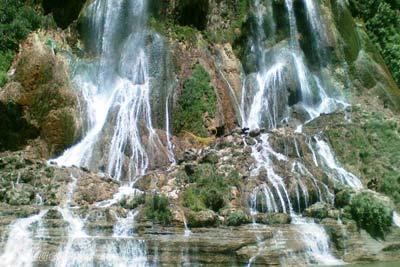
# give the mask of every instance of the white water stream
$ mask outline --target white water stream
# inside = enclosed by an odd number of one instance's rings
[[[84,222],[78,215],[74,214],[72,204],[73,195],[75,191],[78,182],[77,178],[71,176],[72,180],[68,187],[66,202],[62,206],[57,208],[64,220],[64,221],[68,223],[68,232],[66,244],[62,245],[55,257],[54,262],[54,267],[89,267],[94,265],[94,259],[96,251],[96,246],[94,240],[87,235],[84,229]]]
[[[393,222],[395,226],[400,227],[400,216],[395,210],[393,213]]]
[[[38,225],[43,217],[48,211],[42,211],[38,214],[27,218],[17,220],[10,225],[9,228],[8,238],[3,251],[0,251],[0,266],[5,267],[30,267],[32,266],[40,251],[40,243],[38,240],[34,240],[35,231],[33,231]]]

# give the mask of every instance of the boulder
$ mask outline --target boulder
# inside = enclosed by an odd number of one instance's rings
[[[214,226],[217,224],[218,218],[217,214],[214,211],[210,210],[203,210],[205,211],[194,212],[190,211],[187,217],[188,219],[188,226],[191,227],[209,227]]]

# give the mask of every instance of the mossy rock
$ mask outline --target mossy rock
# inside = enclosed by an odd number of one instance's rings
[[[187,217],[188,219],[188,226],[191,227],[212,227],[217,225],[218,221],[218,217],[217,215],[214,211],[210,210],[203,210],[196,212],[190,211]]]

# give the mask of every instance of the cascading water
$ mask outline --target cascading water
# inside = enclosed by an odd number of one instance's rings
[[[101,257],[102,263],[105,266],[119,267],[138,266],[147,266],[147,259],[145,242],[142,240],[136,239],[134,233],[134,227],[135,219],[138,214],[138,211],[129,211],[125,219],[117,216],[117,222],[113,230],[113,240],[110,240],[105,252]]]
[[[278,50],[271,54],[270,49],[267,44],[275,40],[276,29],[273,20],[273,14],[272,1],[267,1],[263,4],[256,0],[254,4],[257,25],[256,36],[251,39],[251,51],[256,54],[257,62],[257,73],[248,75],[247,80],[254,81],[243,88],[242,106],[245,113],[245,121],[243,126],[252,129],[267,127],[271,129],[277,128],[282,121],[290,119],[290,108],[286,91],[290,81],[295,81],[298,98],[295,109],[302,108],[307,115],[303,119],[302,123],[307,123],[325,113],[331,113],[340,108],[346,108],[348,105],[337,92],[331,97],[321,82],[322,74],[311,72],[306,63],[305,56],[299,41],[299,33],[293,4],[293,0],[285,0],[285,4],[290,28],[289,45],[278,45]],[[252,156],[257,160],[252,176],[256,177],[262,175],[265,181],[254,189],[250,197],[251,212],[253,216],[259,212],[277,213],[281,212],[291,214],[292,222],[298,230],[302,239],[305,244],[308,263],[329,264],[344,264],[330,253],[329,239],[323,227],[308,219],[303,218],[294,211],[300,211],[308,206],[310,197],[306,183],[310,184],[318,197],[318,201],[332,203],[333,195],[327,185],[317,180],[302,163],[301,157],[296,144],[297,154],[300,159],[293,162],[291,171],[297,180],[289,182],[295,184],[297,203],[293,203],[287,188],[288,181],[274,170],[276,162],[290,163],[288,158],[274,151],[269,143],[269,134],[262,134],[257,144],[252,147]],[[340,167],[328,145],[320,139],[314,138],[316,149],[310,147],[316,166],[329,173],[330,178],[339,183],[357,189],[362,188],[362,184],[357,177]],[[317,47],[321,66],[323,48],[318,45],[325,42],[326,36],[325,28],[322,24],[316,3],[311,0],[304,0],[303,3],[312,32],[312,37]],[[295,132],[301,132],[303,124],[299,124]],[[257,256],[256,254],[249,262],[250,266]],[[269,26],[267,33],[264,29]]]
[[[306,259],[308,263],[314,263],[330,265],[334,264],[339,265],[344,263],[337,259],[331,254],[329,244],[329,239],[323,227],[318,225],[311,220],[303,218],[299,215],[295,213],[290,198],[285,179],[274,171],[273,159],[281,161],[289,162],[285,156],[274,151],[269,143],[267,134],[262,134],[260,144],[253,146],[253,156],[256,160],[257,164],[251,175],[256,176],[260,175],[260,171],[266,171],[265,178],[265,183],[254,189],[253,193],[250,200],[251,212],[254,217],[259,209],[259,194],[263,195],[265,209],[260,211],[272,213],[278,213],[280,212],[290,214],[292,218],[292,224],[296,226],[306,247]],[[256,260],[257,254],[249,260],[249,267]],[[306,201],[308,194],[303,190],[304,199]],[[259,241],[259,249],[262,250],[262,243]],[[300,206],[300,199],[297,204]],[[320,198],[321,202],[324,199]]]
[[[395,210],[393,213],[393,224],[398,227],[400,227],[400,216]]]
[[[0,251],[0,266],[26,267],[30,267],[32,266],[40,251],[40,243],[38,240],[34,240],[35,235],[40,231],[40,222],[47,212],[48,211],[42,211],[38,214],[27,218],[17,220],[8,227],[10,228],[7,241],[3,251]]]
[[[79,216],[74,214],[71,207],[73,195],[77,184],[78,179],[72,176],[71,175],[72,181],[69,185],[65,204],[61,207],[56,208],[68,224],[68,239],[65,245],[61,246],[54,260],[54,267],[76,267],[81,266],[88,267],[94,265],[94,259],[96,251],[95,242],[86,233],[84,229],[84,221]]]
[[[149,71],[149,61],[145,45],[149,33],[146,27],[147,15],[147,1],[143,0],[103,1],[98,0],[91,3],[87,8],[85,15],[88,32],[87,49],[98,57],[90,62],[76,62],[74,81],[84,99],[83,108],[86,118],[87,131],[82,140],[54,161],[60,165],[69,166],[83,166],[106,172],[116,180],[131,180],[140,175],[144,174],[151,164],[149,150],[163,146],[154,128],[150,101],[151,89]],[[169,158],[173,160],[172,145],[168,144]],[[169,126],[167,121],[167,132]]]
[[[315,145],[317,149],[316,153],[314,152],[312,153],[319,155],[320,159],[320,163],[331,175],[331,177],[341,184],[347,185],[356,190],[362,189],[362,184],[359,178],[353,174],[347,171],[342,167],[340,165],[336,159],[329,145],[319,137],[314,137],[315,141]],[[314,148],[310,147],[312,150]]]

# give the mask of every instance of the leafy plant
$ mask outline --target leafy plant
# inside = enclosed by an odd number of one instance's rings
[[[372,236],[376,238],[384,238],[386,233],[388,232],[392,223],[392,214],[391,210],[375,197],[372,195],[367,193],[363,193],[354,197],[350,205],[350,212],[353,218],[357,223],[359,227],[364,229]]]
[[[240,210],[230,213],[227,219],[227,222],[228,226],[239,226],[248,222],[248,218],[246,214],[243,211]]]
[[[237,186],[239,182],[238,183],[239,176],[236,172],[232,172],[226,176],[217,172],[215,165],[209,164],[200,164],[197,168],[194,174],[190,176],[191,186],[183,193],[183,205],[194,211],[198,211],[206,209],[210,209],[217,212],[224,207],[225,207],[229,200],[231,186]]]
[[[162,195],[153,195],[147,197],[145,202],[144,213],[146,217],[154,222],[166,225],[170,223],[172,219],[172,214],[169,208],[169,202],[168,198]]]

